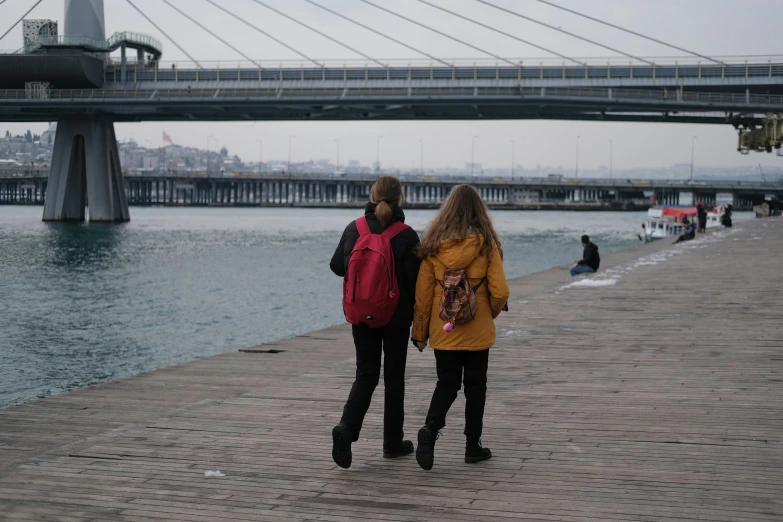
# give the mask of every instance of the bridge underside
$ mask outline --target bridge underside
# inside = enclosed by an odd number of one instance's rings
[[[237,93],[210,91],[207,96],[202,92],[179,90],[175,93],[136,91],[129,98],[102,99],[97,96],[81,98],[36,100],[10,100],[0,105],[0,121],[51,121],[63,118],[102,114],[116,122],[129,121],[352,121],[429,120],[522,120],[527,119],[658,122],[717,124],[755,124],[765,113],[780,112],[783,108],[776,104],[765,104],[653,101],[625,101],[574,96],[508,96],[398,97],[280,98],[262,93]]]

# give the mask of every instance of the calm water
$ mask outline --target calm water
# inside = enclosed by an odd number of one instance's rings
[[[111,380],[326,327],[343,321],[340,302],[341,280],[329,272],[328,261],[347,222],[359,214],[356,210],[242,209],[174,209],[132,208],[132,222],[123,225],[77,224],[45,224],[40,221],[42,207],[0,207],[0,407],[108,380]],[[579,235],[589,232],[604,253],[638,244],[635,235],[645,214],[641,213],[496,212],[493,219],[503,239],[508,277],[519,276],[569,262],[580,256]],[[408,222],[420,232],[435,213],[431,211],[408,211]]]

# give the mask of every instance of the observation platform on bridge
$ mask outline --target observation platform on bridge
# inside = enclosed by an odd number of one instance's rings
[[[391,460],[381,458],[382,384],[377,391],[349,471],[336,468],[330,457],[330,429],[337,421],[355,372],[350,328],[342,326],[0,410],[0,511],[7,520],[240,520],[273,521],[429,520],[494,522],[498,520],[634,520],[779,521],[783,515],[780,492],[783,487],[783,362],[779,314],[783,219],[771,218],[741,224],[675,247],[663,241],[605,256],[599,274],[574,283],[562,267],[511,281],[510,311],[498,318],[498,342],[491,355],[484,441],[493,451],[493,459],[474,466],[462,463],[464,398],[458,397],[435,451],[435,469],[420,471],[413,457]],[[405,430],[412,437],[423,420],[436,379],[432,354],[409,349]],[[206,470],[221,470],[226,477],[205,478]]]

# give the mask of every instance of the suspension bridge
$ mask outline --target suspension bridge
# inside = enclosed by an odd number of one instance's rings
[[[574,57],[482,22],[442,3],[418,0],[442,17],[465,21],[548,54],[549,59],[514,59],[495,54],[464,36],[438,30],[429,21],[406,15],[399,6],[390,7],[368,0],[355,0],[387,17],[394,18],[484,55],[486,59],[462,60],[443,58],[409,43],[402,37],[360,21],[317,0],[301,0],[323,11],[325,17],[339,18],[417,54],[421,59],[400,61],[375,58],[358,46],[304,21],[265,1],[253,0],[260,7],[284,17],[361,58],[337,62],[314,58],[274,34],[274,28],[259,26],[231,8],[211,0],[203,1],[298,56],[298,61],[259,61],[221,35],[212,24],[197,19],[168,0],[162,0],[184,23],[191,24],[242,57],[242,61],[213,63],[197,59],[163,27],[161,17],[150,16],[137,1],[124,0],[188,58],[189,62],[163,62],[163,45],[157,37],[124,31],[107,38],[102,0],[65,0],[65,35],[39,35],[14,52],[0,56],[0,121],[32,122],[59,121],[44,213],[44,220],[84,220],[85,199],[89,199],[91,221],[124,221],[130,219],[112,123],[124,121],[342,121],[445,120],[514,120],[533,119],[684,123],[732,125],[738,130],[738,151],[780,152],[783,141],[783,56],[711,56],[542,0],[537,2],[678,52],[677,56],[660,57],[637,56],[610,45],[533,18],[518,8],[508,9],[491,1],[473,0],[490,11],[538,25],[612,52],[612,57],[599,59]],[[0,41],[40,4],[39,0],[0,37]]]

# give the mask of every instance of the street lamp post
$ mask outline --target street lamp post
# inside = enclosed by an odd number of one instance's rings
[[[207,175],[209,174],[210,160],[210,152],[211,140],[212,140],[214,136],[213,135],[209,135],[208,137],[207,135],[207,146],[206,167]]]
[[[424,141],[421,139],[419,139],[420,147],[420,175],[423,176],[423,168],[424,148]]]
[[[578,178],[579,174],[579,153],[580,137],[578,134],[577,138],[576,149],[576,166],[575,177]]]
[[[378,135],[376,139],[376,170],[379,171],[380,169],[380,142],[383,137],[382,135]]]
[[[340,164],[340,143],[339,139],[335,139],[333,140],[336,145],[336,170],[338,170],[339,172]]]
[[[613,174],[613,144],[612,140],[609,140],[609,175],[610,180],[612,180]]]
[[[511,146],[512,144],[511,155],[511,181],[515,180],[514,179],[515,169],[515,154],[516,144],[515,140],[510,140]]]
[[[263,141],[264,140],[260,139],[258,140],[259,144],[259,172],[263,172]]]
[[[691,183],[693,181],[694,163],[695,145],[695,141],[698,137],[694,135],[693,137],[692,135],[692,147],[691,156],[690,175],[690,179]]]
[[[287,166],[287,171],[288,177],[290,180],[291,176],[291,160],[292,146],[292,142],[296,135],[289,135],[288,159]]]
[[[475,180],[475,140],[479,138],[478,134],[474,136],[472,136],[471,151],[471,176],[473,180],[474,182]]]

